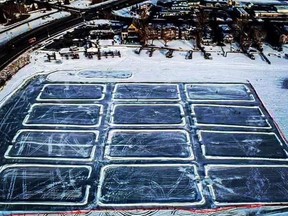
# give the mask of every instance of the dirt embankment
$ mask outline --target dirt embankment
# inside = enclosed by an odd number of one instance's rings
[[[27,54],[21,56],[15,60],[5,68],[1,71],[0,72],[0,87],[4,86],[7,81],[22,68],[26,65],[30,63],[30,56]]]

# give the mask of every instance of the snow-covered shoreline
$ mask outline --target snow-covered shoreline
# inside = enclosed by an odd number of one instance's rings
[[[147,56],[145,49],[140,55],[134,53],[135,48],[129,48],[124,46],[111,47],[109,48],[120,50],[122,58],[117,57],[113,58],[109,57],[98,60],[94,57],[93,59],[87,59],[80,52],[80,59],[62,59],[62,65],[55,62],[45,62],[46,58],[46,52],[36,51],[31,55],[31,63],[19,71],[6,85],[0,93],[1,102],[26,79],[40,73],[49,74],[48,79],[52,81],[73,82],[251,82],[260,98],[271,115],[278,124],[283,133],[288,137],[288,120],[287,116],[288,110],[288,89],[283,88],[283,81],[288,78],[288,60],[284,58],[280,58],[271,55],[269,58],[272,64],[270,66],[257,55],[254,61],[240,53],[229,53],[226,58],[216,52],[212,53],[213,60],[205,60],[200,52],[194,52],[192,60],[185,60],[185,56],[186,52],[174,52],[172,59],[165,58],[165,50],[156,50],[152,57]],[[120,78],[90,78],[80,77],[76,74],[82,70],[88,70],[92,71],[132,73],[131,77],[126,79]],[[169,45],[178,48],[188,48],[189,44],[179,41],[175,41]],[[267,46],[267,53],[271,51]]]

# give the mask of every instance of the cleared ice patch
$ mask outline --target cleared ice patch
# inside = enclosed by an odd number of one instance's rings
[[[172,101],[179,101],[181,100],[179,86],[176,84],[141,84],[143,83],[135,84],[126,83],[124,84],[116,84],[115,88],[113,92],[113,100],[118,101]]]
[[[14,164],[12,165],[6,165],[0,168],[0,204],[19,205],[39,205],[62,206],[80,206],[88,203],[88,197],[90,190],[90,186],[87,182],[91,175],[91,166],[65,165],[49,165],[27,164]]]
[[[58,100],[65,101],[77,101],[98,100],[102,100],[105,96],[106,91],[106,87],[105,85],[95,84],[46,84],[41,91],[37,98],[38,101],[60,101]]]
[[[207,165],[205,168],[205,179],[209,179],[209,183],[208,187],[212,196],[215,205],[219,206],[238,205],[263,204],[271,205],[276,204],[288,204],[288,180],[287,182],[288,174],[288,166],[284,165]]]
[[[105,157],[111,160],[177,160],[193,160],[194,156],[192,150],[191,143],[188,132],[181,130],[111,130],[108,137],[107,144],[105,150]]]
[[[184,112],[182,106],[178,104],[131,104],[118,104],[113,107],[111,122],[112,125],[123,126],[131,126],[135,127],[140,126],[145,126],[149,127],[158,126],[166,127],[177,126],[184,126],[186,123],[184,116]]]
[[[53,126],[58,127],[56,126],[63,127],[99,127],[101,120],[101,116],[103,113],[103,106],[96,104],[55,104],[33,104],[30,109],[28,114],[25,118],[23,122],[23,126]]]
[[[195,115],[196,126],[204,126],[227,127],[250,128],[255,128],[270,129],[271,126],[260,108],[256,106],[240,106],[222,105],[200,104],[194,104],[191,106],[192,110],[192,114]]]
[[[222,131],[211,131],[199,130],[199,139],[202,145],[202,151],[205,157],[211,159],[230,159],[261,160],[287,160],[287,151],[283,148],[283,144],[275,133],[256,132]]]
[[[201,205],[205,203],[202,193],[202,186],[198,181],[199,177],[195,165],[187,164],[165,164],[165,166],[158,164],[142,165],[110,165],[104,166],[101,170],[99,186],[97,195],[98,199],[98,204],[101,206],[118,206],[122,207],[129,206],[139,207],[146,206],[155,206],[159,207],[164,206],[168,206],[172,207],[179,206],[192,206]]]
[[[185,86],[185,90],[187,97],[189,101],[199,101],[203,102],[208,101],[206,102],[213,101],[222,102],[226,101],[233,102],[250,102],[255,101],[254,97],[247,86],[243,84],[228,84],[223,83],[219,84],[186,84]]]
[[[5,158],[10,159],[32,160],[36,160],[71,161],[91,161],[95,158],[96,144],[98,140],[98,136],[99,132],[95,131],[59,130],[20,130],[13,139],[12,144],[8,148],[5,154]]]

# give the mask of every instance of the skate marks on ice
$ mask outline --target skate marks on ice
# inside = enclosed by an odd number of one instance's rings
[[[52,83],[44,80],[23,104],[26,111],[17,108],[16,98],[22,95],[16,91],[7,104],[11,106],[9,114],[0,113],[4,122],[1,133],[7,138],[0,142],[5,148],[1,156],[2,162],[0,171],[0,209],[26,210],[33,205],[32,209],[43,210],[67,210],[74,209],[103,210],[114,208],[124,209],[141,208],[181,207],[191,209],[207,209],[223,205],[235,205],[278,203],[287,201],[286,195],[279,194],[288,189],[287,184],[281,180],[285,178],[286,167],[282,164],[287,160],[287,144],[255,92],[249,84],[237,83],[78,83]],[[254,184],[259,191],[254,191],[256,195],[248,194]],[[25,92],[29,85],[20,90]],[[268,176],[271,169],[274,176]],[[11,127],[17,123],[17,128]]]

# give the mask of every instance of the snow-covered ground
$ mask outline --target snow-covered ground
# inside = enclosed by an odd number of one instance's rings
[[[103,25],[110,25],[112,22],[112,20],[100,19],[96,19],[98,20],[91,20],[86,22],[87,27],[88,26]]]
[[[131,12],[132,6],[129,7],[123,8],[119,10],[114,10],[113,13],[118,16],[122,17],[131,18],[139,18],[139,15],[135,13]],[[151,3],[155,5],[157,4],[157,0],[146,0],[148,1],[144,1],[138,4],[139,5],[141,5]]]
[[[280,1],[282,0],[236,0],[236,2],[243,3],[247,3],[262,4],[287,4],[288,2],[288,1],[284,0]]]
[[[33,29],[44,25],[57,19],[60,19],[71,15],[69,14],[71,13],[67,12],[61,11],[56,13],[50,14],[48,14],[44,17],[28,22],[24,23],[24,24],[14,28],[8,31],[4,32],[0,34],[0,45],[3,44],[7,43],[10,40],[20,35]]]
[[[34,52],[31,56],[31,63],[22,69],[11,79],[0,93],[0,97],[3,103],[5,97],[21,84],[28,77],[41,72],[47,73],[51,73],[48,77],[51,81],[102,82],[201,82],[250,82],[255,88],[265,106],[279,125],[284,134],[288,137],[288,119],[287,115],[288,111],[288,89],[283,88],[283,80],[288,78],[288,59],[280,58],[272,55],[268,57],[272,64],[268,64],[257,55],[255,60],[252,60],[240,53],[228,53],[228,57],[224,57],[217,52],[212,52],[213,60],[205,60],[200,52],[193,52],[193,60],[185,60],[186,51],[180,52],[174,52],[173,58],[169,59],[165,57],[166,50],[156,50],[150,58],[144,49],[139,55],[134,53],[135,47],[114,46],[109,48],[112,50],[117,50],[121,51],[122,58],[117,57],[113,58],[110,57],[99,60],[95,57],[91,59],[84,58],[84,54],[80,53],[80,59],[74,60],[71,59],[67,60],[63,58],[61,64],[54,62],[45,62],[46,58],[45,52],[41,51]],[[122,73],[132,74],[130,78],[125,79],[121,78],[95,78],[82,76],[78,72],[83,70]],[[191,48],[191,44],[186,41],[174,41],[167,44],[172,48],[187,50]],[[266,46],[267,54],[274,51]],[[154,42],[157,44],[162,42]]]
[[[117,10],[113,11],[113,15],[114,14],[117,16],[129,18],[139,18],[139,14],[138,16],[137,14],[132,12],[130,7],[126,7],[128,8],[124,8],[120,10]]]
[[[71,1],[70,5],[66,5],[70,7],[82,9],[89,8],[90,4],[91,4],[91,0],[74,0],[76,1]]]
[[[96,4],[91,4],[91,0],[73,0],[75,1],[71,1],[69,5],[66,5],[67,7],[79,9],[87,9],[96,7],[107,4],[117,1],[118,0],[107,0],[103,2]],[[55,3],[57,2],[56,0]]]

